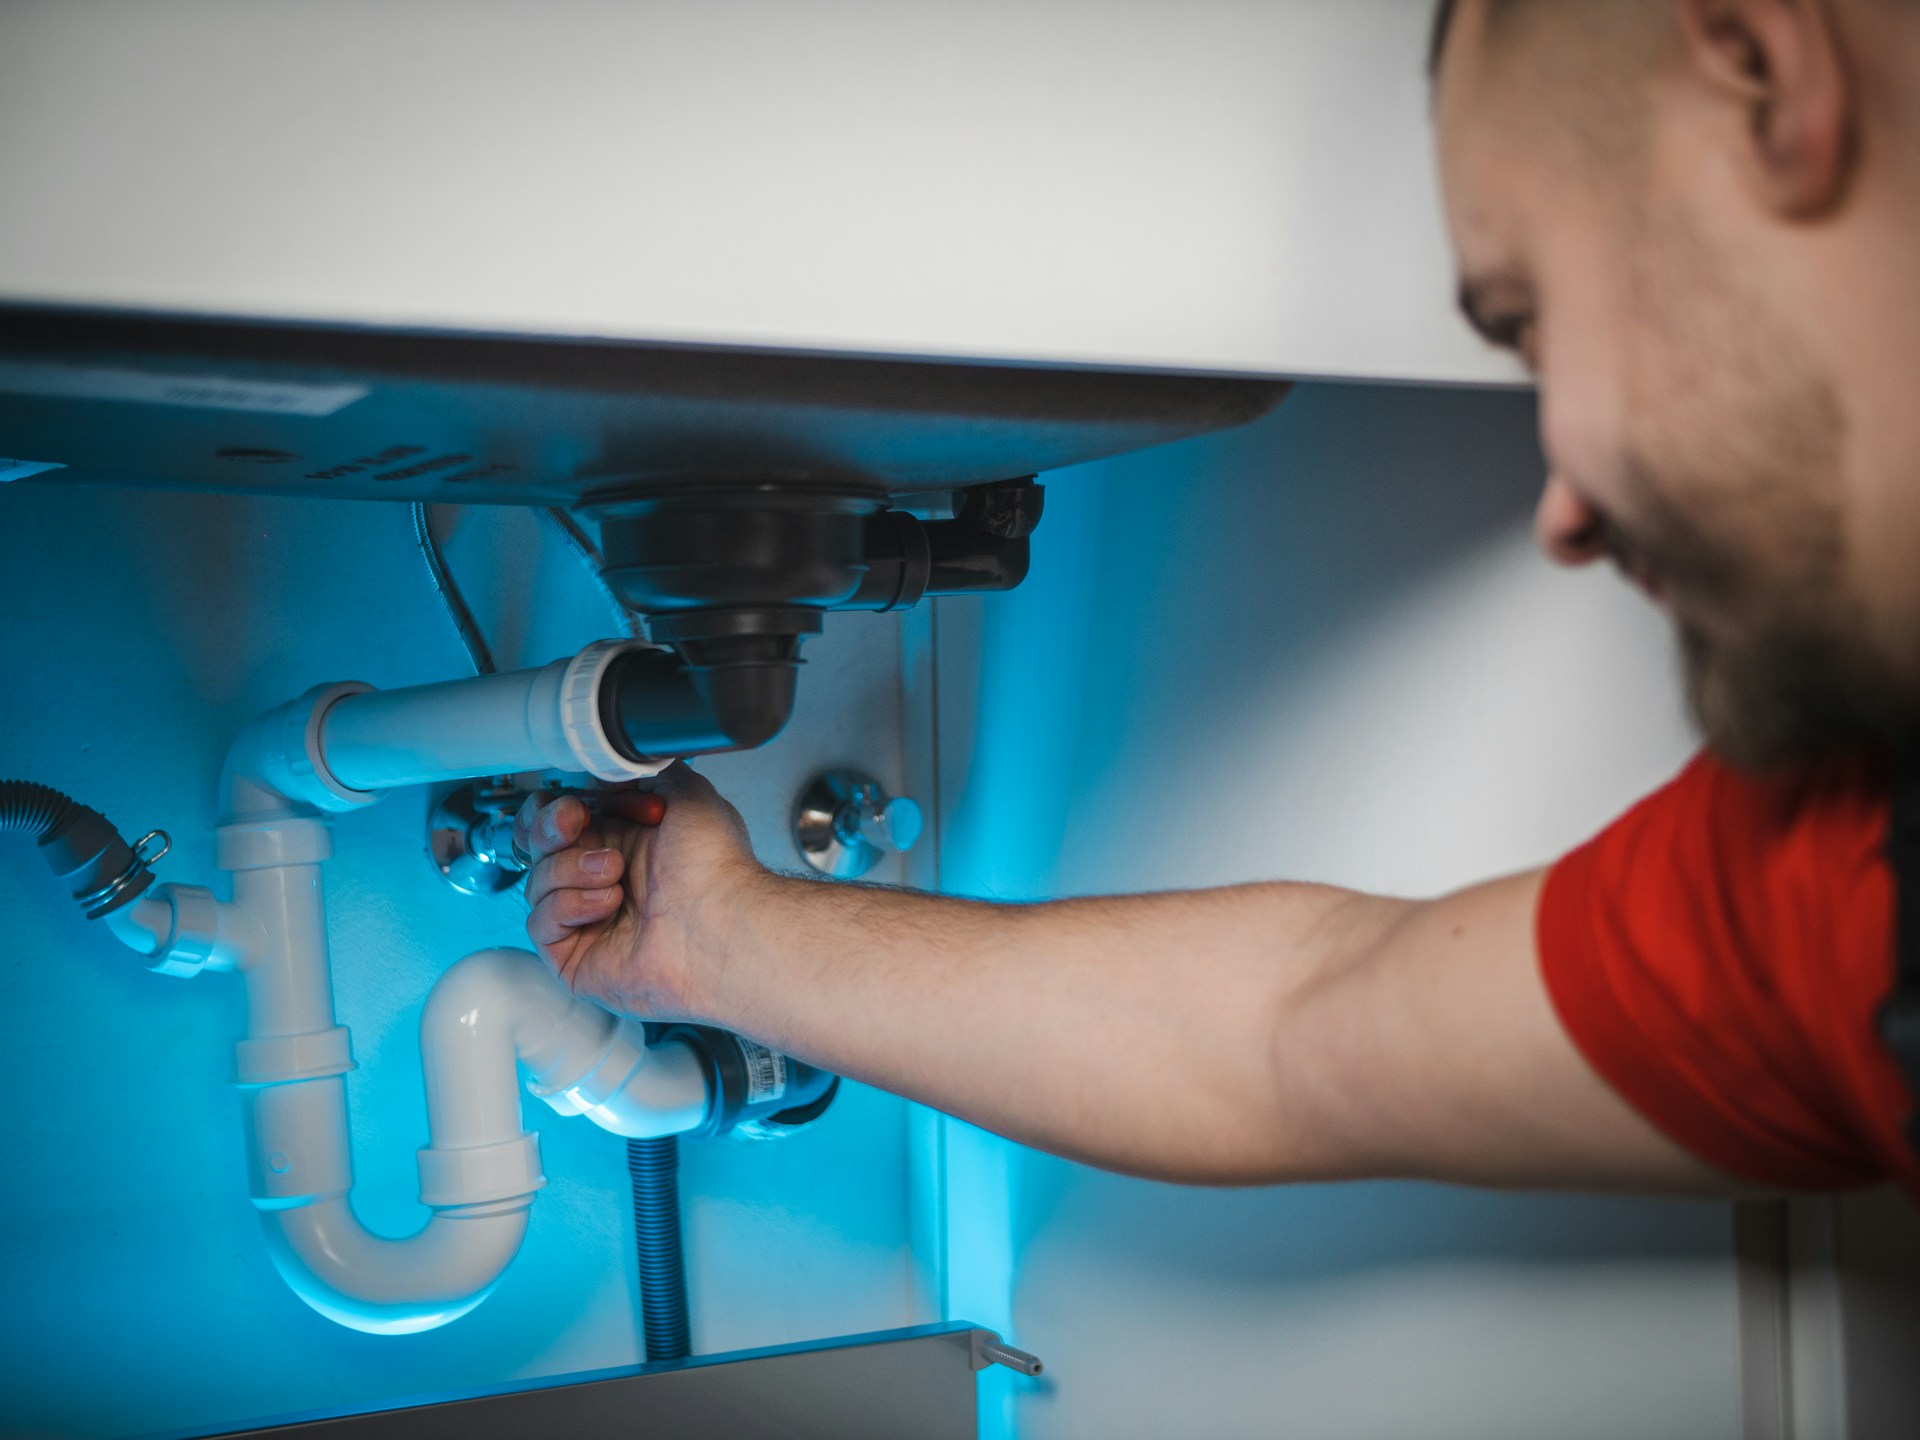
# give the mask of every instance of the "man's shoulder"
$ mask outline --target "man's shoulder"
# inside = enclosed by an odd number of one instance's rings
[[[1838,756],[1816,763],[1755,774],[1735,768],[1708,751],[1701,751],[1667,784],[1640,802],[1606,829],[1593,843],[1615,846],[1617,861],[1673,864],[1676,860],[1730,866],[1758,866],[1749,877],[1786,879],[1797,866],[1810,879],[1831,879],[1865,865],[1884,865],[1891,810],[1893,767],[1884,757],[1863,753]]]
[[[1765,1183],[1820,1186],[1854,1184],[1912,1167],[1899,1130],[1908,1103],[1875,1031],[1875,1015],[1894,978],[1895,883],[1887,852],[1892,790],[1892,767],[1870,756],[1849,757],[1767,775],[1748,775],[1703,752],[1670,782],[1557,864],[1543,887],[1538,932],[1543,972],[1566,1026],[1599,1070],[1649,1117],[1711,1164]]]

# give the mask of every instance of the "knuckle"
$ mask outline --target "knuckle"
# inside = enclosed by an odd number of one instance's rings
[[[557,923],[551,904],[543,900],[529,914],[526,927],[529,937],[540,947],[550,946],[563,937],[565,930]]]
[[[601,917],[607,910],[611,897],[606,890],[567,889],[556,893],[555,897],[560,917],[564,922],[574,924],[585,923]]]

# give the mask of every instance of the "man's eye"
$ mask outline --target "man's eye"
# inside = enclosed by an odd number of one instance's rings
[[[1523,351],[1530,342],[1534,327],[1533,316],[1517,313],[1493,318],[1485,328],[1488,339],[1497,346],[1516,351]]]

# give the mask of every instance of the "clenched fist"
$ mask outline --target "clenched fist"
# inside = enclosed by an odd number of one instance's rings
[[[622,1013],[657,1019],[699,1019],[697,995],[708,977],[703,971],[724,962],[726,930],[750,891],[772,878],[753,858],[742,819],[708,782],[684,764],[675,764],[645,790],[608,792],[598,797],[598,815],[575,796],[530,796],[515,820],[515,841],[536,862],[527,879],[528,933],[541,955],[573,992]]]

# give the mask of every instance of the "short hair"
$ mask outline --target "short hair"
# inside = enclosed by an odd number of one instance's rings
[[[1452,23],[1456,15],[1458,0],[1438,0],[1433,16],[1428,45],[1427,66],[1429,78],[1437,77]],[[1497,26],[1514,12],[1523,8],[1526,0],[1488,0],[1489,26]]]
[[[1437,75],[1450,28],[1456,9],[1457,0],[1438,0],[1433,16],[1428,45],[1426,69],[1430,79]]]

